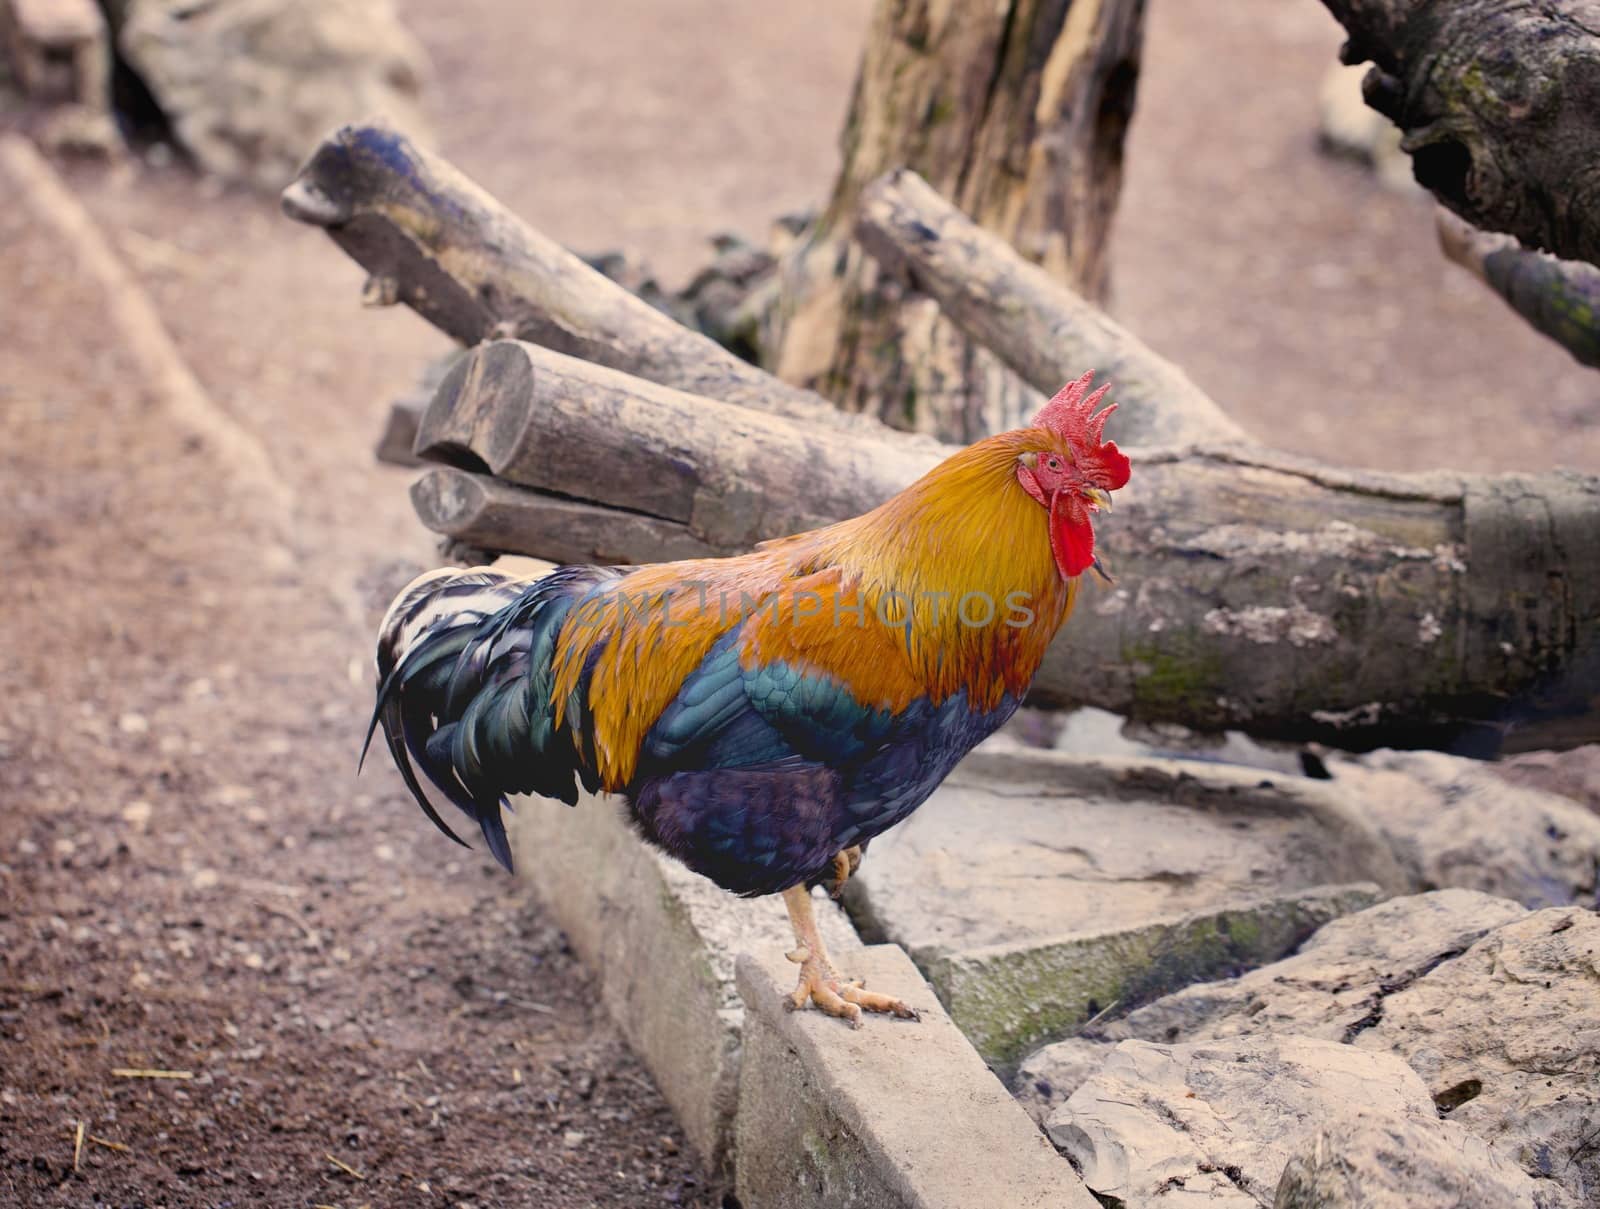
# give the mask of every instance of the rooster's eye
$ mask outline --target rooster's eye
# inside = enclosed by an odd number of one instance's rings
[[[1059,461],[1053,457],[1048,460],[1047,465],[1048,469],[1055,471],[1060,469]]]

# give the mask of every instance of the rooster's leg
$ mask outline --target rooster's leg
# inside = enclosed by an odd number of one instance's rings
[[[864,990],[862,982],[845,980],[834,966],[825,949],[815,917],[811,894],[803,884],[782,892],[796,937],[797,948],[787,956],[801,966],[799,984],[787,1001],[791,1010],[804,1008],[809,1000],[826,1013],[846,1020],[854,1027],[860,1027],[862,1010],[890,1013],[903,1019],[919,1019],[917,1012],[902,1001],[891,996]]]

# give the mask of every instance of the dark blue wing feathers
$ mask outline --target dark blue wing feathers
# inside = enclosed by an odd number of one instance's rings
[[[749,895],[772,893],[821,876],[841,849],[873,837],[907,815],[926,798],[971,747],[1001,724],[1016,706],[1009,698],[996,711],[973,712],[960,693],[935,706],[924,697],[895,712],[864,704],[834,675],[781,662],[742,669],[737,634],[730,634],[708,654],[647,734],[630,798],[640,831],[690,866],[734,892]]]

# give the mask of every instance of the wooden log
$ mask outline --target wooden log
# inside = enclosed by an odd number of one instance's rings
[[[409,397],[392,401],[373,454],[378,461],[402,467],[416,467],[421,461],[414,453],[415,440],[423,409],[415,404]]]
[[[1600,1],[1552,0],[1537,4],[1509,4],[1501,0],[1455,0],[1450,4],[1413,0],[1323,0],[1349,34],[1343,61],[1375,63],[1363,85],[1367,102],[1402,128],[1416,179],[1450,209],[1479,228],[1509,233],[1531,248],[1541,248],[1565,259],[1600,262],[1600,119]]]
[[[418,427],[418,455],[541,490],[685,525],[693,537],[731,553],[767,537],[811,528],[859,511],[861,484],[892,484],[878,496],[884,498],[942,456],[940,447],[927,439],[902,439],[881,424],[848,433],[796,422],[681,392],[518,341],[497,341],[473,349],[448,373]],[[810,435],[824,430],[841,438],[818,446]],[[832,459],[826,467],[812,464],[820,450]]]
[[[708,397],[813,422],[845,424],[849,421],[819,396],[781,382],[649,305],[525,223],[441,157],[426,151],[380,119],[344,127],[323,141],[281,199],[288,216],[325,229],[338,245],[372,274],[363,297],[371,306],[402,302],[463,344],[513,335],[609,367]]]
[[[862,246],[889,270],[908,274],[913,287],[936,300],[943,313],[979,344],[993,352],[1037,390],[1048,395],[1092,366],[1116,384],[1119,409],[1115,422],[1124,444],[1180,444],[1198,441],[1248,441],[1248,435],[1177,366],[1158,355],[1093,304],[1026,259],[1001,238],[980,228],[910,170],[896,170],[871,183],[863,192],[855,229]]]
[[[953,4],[927,0],[878,0],[842,139],[843,165],[823,216],[787,259],[779,303],[762,346],[767,363],[786,380],[812,385],[850,411],[865,411],[893,425],[963,442],[1016,425],[1038,407],[1037,394],[947,320],[929,300],[903,297],[853,241],[852,231],[861,189],[893,167],[909,166],[1043,271],[1094,298],[1105,295],[1110,223],[1121,185],[1123,136],[1132,111],[1139,66],[1145,0],[1005,0],[988,4]]]
[[[1438,235],[1445,255],[1480,279],[1531,326],[1564,348],[1581,364],[1600,368],[1600,268],[1586,262],[1568,261],[1524,248],[1512,237],[1480,231],[1443,208],[1437,214]]]
[[[1234,447],[1134,451],[1135,477],[1098,528],[1106,560],[1123,578],[1115,589],[1091,583],[1036,681],[1036,704],[1093,704],[1134,718],[1348,746],[1446,746],[1474,752],[1600,740],[1600,479],[1570,474],[1531,476],[1393,475],[1340,471],[1265,450]],[[495,519],[462,524],[494,527],[496,548],[559,558],[578,550],[560,545],[566,517],[535,491],[586,505],[580,548],[603,547],[607,562],[660,561],[675,547],[735,554],[762,540],[859,513],[889,497],[953,450],[882,428],[850,434],[796,423],[662,388],[524,344],[503,341],[474,351],[445,381],[423,420],[419,451],[476,472],[489,471],[531,489],[433,512]],[[680,530],[645,526],[643,519],[681,528],[694,547],[668,546]]]
[[[713,556],[723,552],[691,536],[685,524],[592,504],[550,496],[489,477],[445,466],[430,466],[411,488],[411,499],[423,523],[435,532],[484,551],[512,551],[556,562],[604,565],[638,562],[642,551],[651,551],[649,557],[662,561]]]

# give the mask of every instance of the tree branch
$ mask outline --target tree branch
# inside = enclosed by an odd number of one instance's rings
[[[1402,148],[1412,155],[1415,178],[1449,208],[1479,228],[1509,233],[1531,248],[1543,248],[1565,259],[1600,263],[1600,41],[1600,4],[1593,0],[1545,0],[1537,4],[1509,4],[1501,0],[1323,0],[1350,36],[1342,57],[1348,64],[1370,59],[1376,64],[1363,85],[1367,102],[1405,130]]]
[[[1119,408],[1116,424],[1124,444],[1179,444],[1200,441],[1249,441],[1248,436],[1174,364],[1159,356],[1099,309],[1017,253],[1005,241],[976,226],[914,173],[902,169],[879,178],[863,192],[855,235],[870,254],[891,270],[909,273],[913,286],[937,300],[941,310],[973,340],[995,353],[1023,379],[1048,396],[1092,366],[1113,383]]]
[[[1436,217],[1440,243],[1446,257],[1473,273],[1535,329],[1566,349],[1581,364],[1600,368],[1600,268],[1585,262],[1564,261],[1544,253],[1526,250],[1514,238],[1480,231],[1442,208]]]
[[[1354,746],[1450,746],[1477,751],[1600,740],[1600,548],[1590,538],[1600,522],[1600,479],[1568,474],[1533,476],[1382,475],[1327,468],[1257,449],[1234,447],[1137,452],[1136,475],[1099,531],[1105,556],[1126,587],[1089,586],[1036,681],[1035,702],[1044,705],[1094,704],[1139,719]],[[423,419],[420,452],[521,484],[488,486],[465,475],[434,471],[421,511],[432,527],[466,541],[538,556],[635,562],[744,551],[754,542],[861,513],[887,498],[953,450],[882,427],[850,433],[800,424],[646,383],[526,344],[499,341],[476,350],[447,378]],[[432,502],[455,491],[467,502]]]

